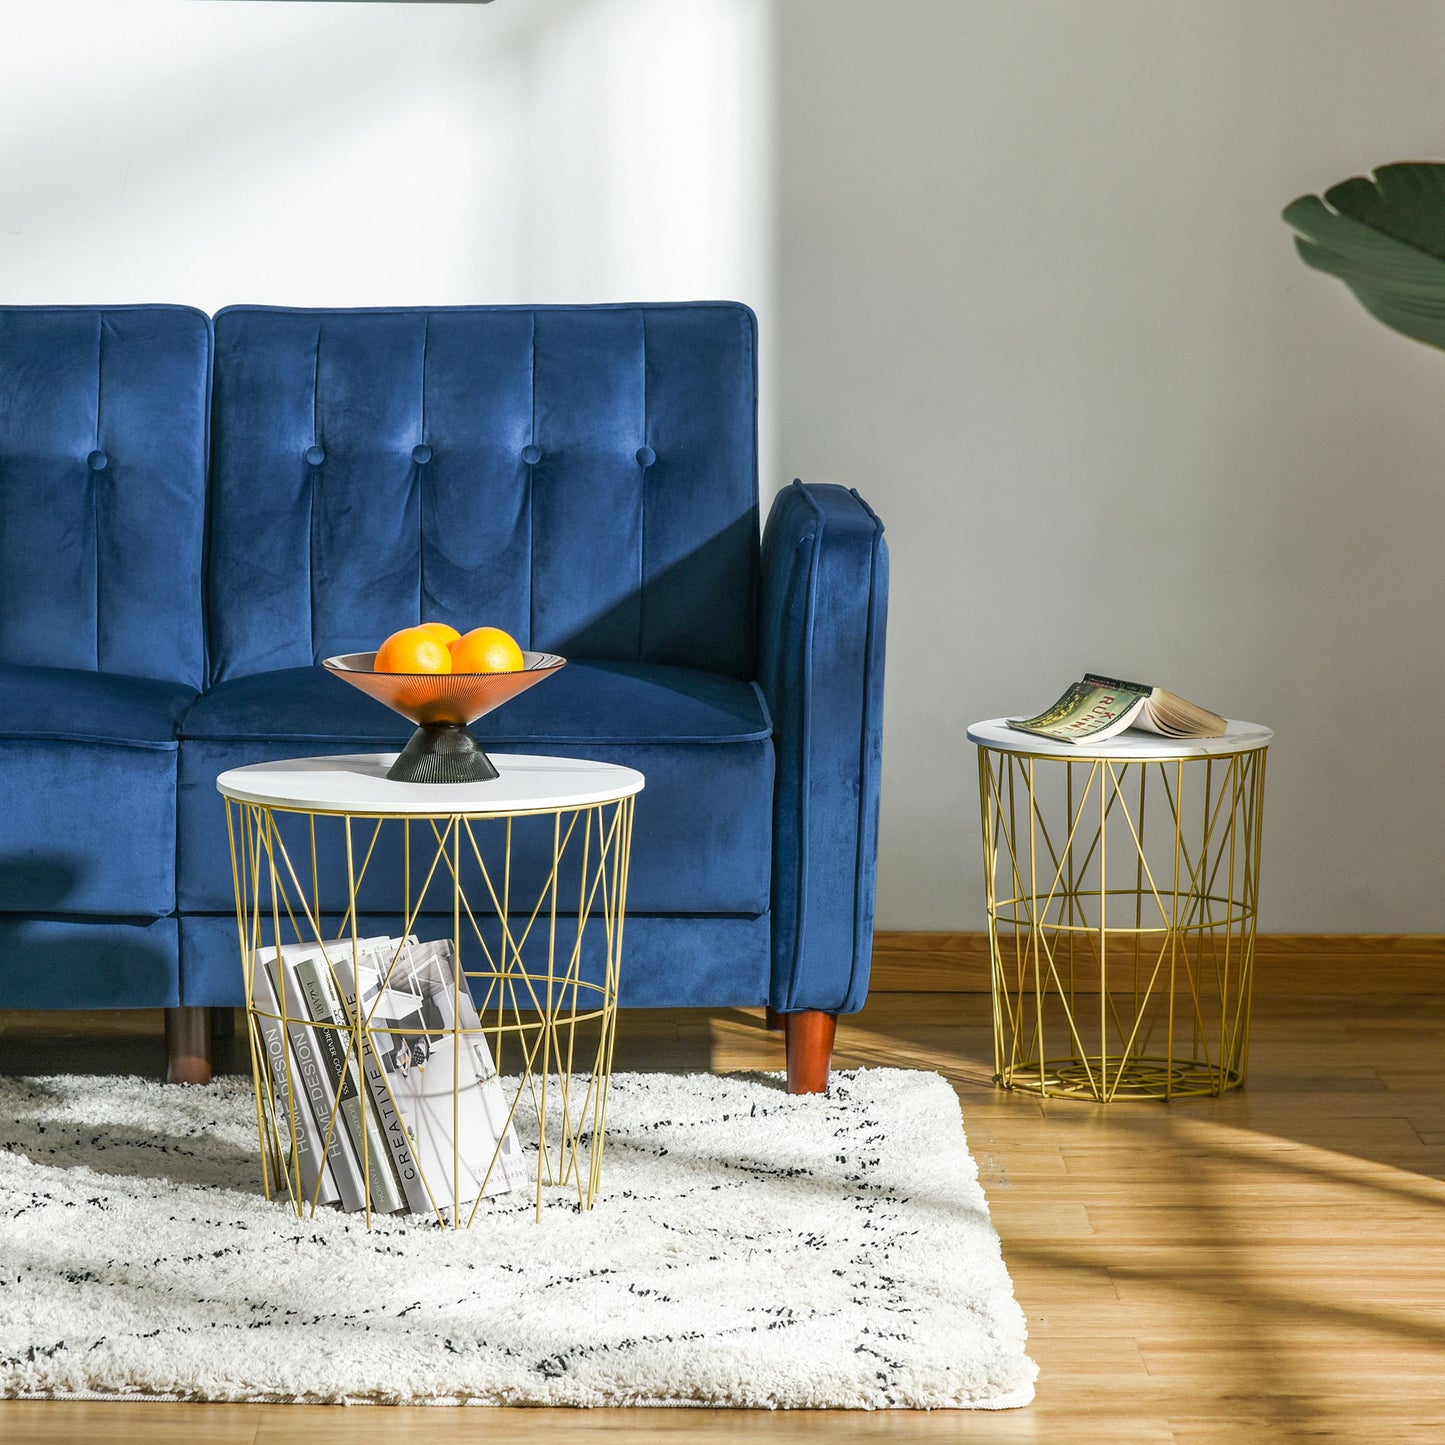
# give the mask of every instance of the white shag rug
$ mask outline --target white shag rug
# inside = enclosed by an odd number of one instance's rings
[[[614,1076],[601,1192],[591,1213],[578,1211],[575,1192],[549,1191],[540,1224],[528,1199],[484,1204],[471,1231],[447,1231],[420,1217],[382,1217],[369,1234],[360,1218],[326,1210],[303,1220],[261,1197],[251,1082],[228,1077],[205,1089],[183,1089],[127,1077],[0,1079],[0,1396],[105,1395],[240,1401],[885,1408],[1010,1408],[1030,1402],[1036,1370],[950,1085],[936,1074],[884,1069],[835,1074],[828,1096],[789,1097],[775,1076]]]

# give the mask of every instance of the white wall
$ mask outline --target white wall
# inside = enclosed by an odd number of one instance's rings
[[[767,79],[765,18],[758,0],[505,0],[487,5],[220,3],[215,0],[0,0],[0,284],[8,301],[171,299],[211,309],[242,300],[304,305],[661,299],[760,291],[765,280]]]
[[[972,718],[1041,706],[1085,667],[1141,676],[1277,729],[1267,804],[1263,924],[1276,930],[1445,930],[1445,810],[1433,768],[1444,741],[1441,549],[1445,524],[1445,358],[1392,335],[1296,258],[1278,212],[1292,197],[1391,159],[1445,157],[1445,9],[1433,0],[497,0],[488,6],[0,0],[0,301],[330,304],[571,301],[738,296],[760,311],[767,485],[794,475],[858,485],[886,518],[894,563],[879,923],[890,928],[981,927],[975,770],[962,730]]]
[[[1088,668],[1160,683],[1225,713],[1272,724],[1260,924],[1283,931],[1445,931],[1445,356],[1398,337],[1367,316],[1340,285],[1303,267],[1278,212],[1292,198],[1394,159],[1445,159],[1445,8],[1431,0],[892,0],[792,0],[778,7],[777,398],[783,470],[859,486],[886,519],[893,561],[879,922],[885,928],[981,928],[983,918],[976,770],[963,730],[972,719],[1041,708]]]
[[[297,3],[287,0],[0,0],[0,302],[178,301],[213,311],[238,301],[291,305],[465,304],[735,298],[749,300],[766,324],[769,304],[770,81],[766,0],[498,0],[493,5]],[[763,411],[764,448],[771,448],[770,415]]]

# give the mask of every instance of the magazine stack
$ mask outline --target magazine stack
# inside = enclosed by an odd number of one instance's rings
[[[253,971],[253,1020],[268,1063],[262,1073],[281,1151],[280,1164],[307,1205],[336,1205],[350,1211],[397,1212],[427,1213],[456,1222],[482,1198],[527,1188],[527,1171],[486,1037],[466,984],[457,985],[451,943],[379,937],[257,950]]]

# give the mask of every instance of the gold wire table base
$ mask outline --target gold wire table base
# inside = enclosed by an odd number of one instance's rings
[[[979,743],[979,775],[991,958],[996,1082],[1002,1087],[1053,1097],[1100,1101],[1216,1095],[1241,1086],[1246,1079],[1262,824],[1265,748],[1169,759],[1071,758]]]
[[[280,945],[327,946],[320,963],[339,953],[360,977],[365,914],[377,918],[375,883],[367,893],[369,869],[389,848],[400,855],[405,897],[391,915],[398,941],[441,913],[451,950],[451,1058],[458,1059],[474,1035],[486,1040],[506,1102],[506,1127],[531,1130],[521,1142],[535,1172],[533,1201],[540,1220],[544,1186],[567,1187],[583,1210],[593,1207],[601,1180],[635,797],[493,817],[483,814],[351,814],[264,805],[225,796],[247,1005],[263,1184],[267,1198],[284,1194],[299,1215],[315,1213],[320,1186],[304,1189],[297,1130],[309,1086],[292,1048],[285,1050],[285,1069],[272,1069],[265,1044],[266,1024],[331,1031],[344,1048],[350,1074],[332,1085],[314,1114],[323,1138],[320,1158],[331,1161],[351,1093],[378,1129],[402,1115],[390,1078],[375,1066],[388,1035],[372,1027],[374,1010],[347,1006],[344,1022],[322,1023],[294,996],[268,1001],[256,981],[261,959]],[[463,1188],[460,1143],[454,1140],[452,1166],[431,1179],[417,1157],[430,1213],[443,1226],[472,1225],[499,1164],[501,1141],[480,1183]],[[372,1157],[369,1127],[358,1129],[368,1228],[376,1201],[372,1183],[385,1161]],[[545,875],[540,892],[523,897],[514,863],[523,828],[532,828],[530,876]],[[346,907],[326,914],[321,879],[335,879],[344,855]],[[466,1027],[458,1000],[466,989],[474,998],[478,1027]],[[389,988],[404,952],[398,944],[381,984]],[[452,1073],[452,1116],[455,1121],[460,1074]],[[330,979],[340,997],[348,996],[333,964]],[[538,848],[536,829],[550,835],[550,867],[545,842]]]
[[[1022,1068],[1010,1069],[996,1080],[1005,1088],[1052,1097],[1074,1097],[1092,1099],[1163,1099],[1217,1094],[1243,1084],[1243,1075],[1232,1069],[1219,1070],[1204,1060],[1135,1057],[1104,1074],[1099,1060],[1087,1062],[1070,1058],[1044,1060],[1042,1066],[1032,1063]]]

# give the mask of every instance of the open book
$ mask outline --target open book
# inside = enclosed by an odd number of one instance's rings
[[[1223,735],[1228,725],[1225,718],[1158,687],[1089,674],[1074,684],[1048,709],[1033,718],[1007,720],[1009,727],[1058,741],[1076,742],[1104,740],[1132,727],[1173,738],[1209,738]]]
[[[359,1005],[371,1031],[366,1071],[410,1208],[420,1212],[449,1205],[460,1210],[479,1197],[526,1187],[528,1177],[520,1145],[480,1020],[465,981],[456,989],[451,942],[418,943],[409,937],[363,959],[354,977],[350,960],[342,959],[337,968],[348,1009]]]

